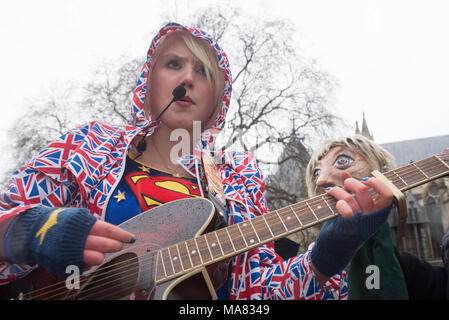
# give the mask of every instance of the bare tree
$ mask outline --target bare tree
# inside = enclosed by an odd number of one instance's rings
[[[122,56],[116,61],[107,61],[100,65],[95,71],[95,77],[88,83],[84,87],[84,93],[81,102],[82,108],[89,112],[90,118],[109,123],[109,124],[124,125],[127,121],[131,104],[133,91],[138,80],[139,73],[144,60],[131,57]]]
[[[141,60],[122,56],[116,61],[105,61],[94,70],[91,80],[85,84],[77,83],[66,83],[63,88],[53,88],[50,94],[43,94],[39,101],[29,106],[25,115],[21,117],[8,131],[12,153],[11,158],[15,160],[3,170],[3,175],[0,180],[1,185],[6,185],[9,173],[23,165],[39,152],[46,145],[69,130],[93,120],[103,121],[110,124],[121,125],[126,124],[132,93],[138,79],[139,71],[142,66]]]
[[[310,135],[324,137],[326,132],[332,128],[337,118],[329,110],[336,81],[331,75],[320,69],[316,63],[300,55],[293,39],[296,31],[292,23],[283,19],[261,20],[247,17],[241,18],[236,9],[219,7],[196,12],[194,17],[185,17],[186,23],[208,31],[216,38],[227,53],[230,61],[233,77],[233,92],[231,104],[225,127],[216,144],[217,148],[235,146],[254,152],[259,162],[267,169],[272,165],[270,172],[279,164],[295,156],[283,151],[292,139],[301,139],[307,145]]]
[[[11,161],[2,170],[2,175],[0,181],[1,185],[6,185],[11,172],[26,164],[40,150],[51,141],[65,133],[67,130],[82,124],[88,119],[83,117],[84,113],[80,111],[76,98],[79,94],[75,84],[71,83],[66,83],[63,89],[57,88],[51,88],[51,94],[45,93],[41,93],[44,97],[29,106],[26,111],[8,130],[9,141],[11,153],[10,157]]]

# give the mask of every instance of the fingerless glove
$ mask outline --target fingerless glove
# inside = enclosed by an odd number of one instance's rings
[[[5,233],[3,241],[3,249],[5,254],[10,261],[14,263],[23,263],[31,265],[39,264],[47,269],[53,274],[63,278],[67,276],[65,270],[68,265],[76,265],[82,271],[85,266],[83,260],[83,254],[87,236],[97,219],[86,209],[82,208],[50,208],[38,207],[29,210],[15,217],[9,225]]]
[[[360,212],[355,214],[350,218],[345,218],[339,216],[324,223],[317,238],[315,246],[312,248],[311,255],[312,264],[323,274],[330,277],[343,270],[349,263],[361,245],[368,239],[378,231],[387,220],[389,212],[391,211],[392,205],[378,212],[367,214]]]

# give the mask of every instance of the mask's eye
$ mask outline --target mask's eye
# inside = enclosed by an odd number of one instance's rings
[[[354,159],[351,157],[345,154],[342,154],[338,156],[335,161],[334,164],[337,168],[344,169],[346,168],[354,162]]]
[[[319,175],[321,171],[319,167],[316,167],[313,171],[313,178],[316,179]]]

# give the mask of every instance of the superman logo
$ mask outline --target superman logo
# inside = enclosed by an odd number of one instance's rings
[[[193,197],[200,197],[201,195],[198,185],[186,179],[169,176],[151,176],[143,172],[136,172],[127,175],[125,179],[130,187],[143,211],[148,210],[168,202],[184,198]]]

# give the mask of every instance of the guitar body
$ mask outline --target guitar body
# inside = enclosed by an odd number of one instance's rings
[[[81,287],[75,298],[80,299],[153,299],[157,300],[166,299],[216,299],[215,290],[228,278],[226,261],[201,268],[192,272],[160,284],[155,284],[156,260],[157,255],[153,253],[165,247],[194,238],[202,234],[213,230],[216,222],[216,216],[214,206],[209,200],[202,198],[187,198],[168,203],[137,215],[118,226],[136,235],[136,243],[126,244],[120,253],[110,254],[105,256],[106,263],[96,269],[104,271],[94,271],[87,284]],[[116,274],[117,279],[111,279],[109,266],[116,269],[112,273]],[[104,290],[98,281],[105,281]],[[102,273],[107,273],[106,277]]]
[[[105,263],[88,271],[82,278],[78,289],[67,290],[65,281],[59,281],[58,285],[50,285],[56,278],[47,277],[45,270],[40,268],[32,273],[28,277],[32,282],[32,293],[24,293],[23,299],[108,299],[153,299],[157,300],[166,299],[216,299],[215,291],[227,278],[227,263],[224,261],[200,268],[192,272],[159,284],[155,280],[157,257],[157,250],[198,236],[214,229],[216,218],[214,206],[209,200],[202,198],[188,198],[171,202],[142,213],[126,221],[119,226],[136,235],[136,241],[131,244],[125,244],[120,252],[105,255]],[[48,286],[48,293],[41,293]]]

